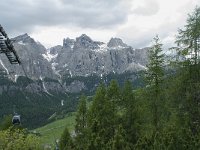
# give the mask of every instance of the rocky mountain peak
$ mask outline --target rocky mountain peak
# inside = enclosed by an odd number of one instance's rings
[[[20,35],[12,39],[13,41],[17,43],[17,42],[20,43],[36,43],[33,38],[32,38],[26,33],[21,35]]]
[[[82,36],[76,38],[76,41],[84,40],[85,41],[92,42],[93,41],[88,35],[84,34],[80,35]]]
[[[127,47],[127,45],[119,38],[111,38],[107,45],[107,46],[111,48],[112,47]]]
[[[68,38],[64,38],[63,41],[63,47],[68,48],[69,47],[73,48],[75,41],[74,39],[71,39],[67,37]]]
[[[98,43],[94,41],[88,36],[86,34],[82,34],[81,36],[76,38],[75,46],[78,48],[94,49],[98,48]]]

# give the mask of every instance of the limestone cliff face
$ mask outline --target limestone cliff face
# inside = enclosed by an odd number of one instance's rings
[[[143,49],[139,50],[139,49],[136,50],[124,43],[121,39],[117,38],[112,38],[107,44],[102,42],[94,41],[89,37],[84,34],[74,40],[68,38],[64,39],[63,46],[57,46],[50,49],[50,54],[56,56],[51,61],[53,67],[55,72],[61,76],[67,74],[70,76],[87,76],[93,74],[101,75],[103,74],[107,74],[111,72],[122,73],[127,71],[131,71],[136,72],[144,69],[147,62],[147,53],[148,49]]]
[[[22,35],[12,39],[13,43],[14,46],[17,52],[20,57],[21,62],[22,62],[22,66],[18,66],[20,65],[11,65],[8,61],[6,57],[2,54],[3,55],[0,55],[1,62],[0,67],[8,72],[12,78],[14,78],[18,76],[24,76],[24,71],[23,73],[22,67],[23,66],[24,67],[25,71],[29,77],[33,79],[37,79],[41,77],[40,76],[44,77],[55,78],[55,76],[50,64],[43,56],[46,52],[46,48],[38,42],[37,42],[28,35],[27,34],[23,34],[25,35]]]

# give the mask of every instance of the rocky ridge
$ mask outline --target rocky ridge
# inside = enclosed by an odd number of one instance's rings
[[[22,66],[18,65],[10,65],[6,57],[3,55],[0,56],[0,69],[4,71],[8,78],[13,80],[13,82],[17,82],[18,77],[27,75],[30,79],[37,81],[41,81],[37,83],[33,83],[32,87],[35,87],[38,91],[43,91],[49,94],[55,91],[75,92],[79,92],[83,89],[87,89],[82,81],[81,82],[77,80],[67,84],[63,81],[63,77],[71,78],[75,76],[82,76],[86,77],[94,74],[101,77],[106,75],[110,73],[116,73],[121,74],[129,71],[131,72],[135,72],[146,69],[144,68],[148,61],[147,56],[148,48],[140,49],[134,49],[126,44],[119,38],[111,38],[109,42],[105,43],[97,41],[93,41],[90,37],[85,34],[83,34],[75,39],[65,38],[62,46],[60,45],[47,49],[40,43],[36,41],[27,34],[23,34],[12,39],[15,48],[22,62]],[[30,88],[31,85],[27,85],[26,89],[33,92]],[[57,82],[48,81],[44,78],[52,79]],[[24,68],[24,72],[22,68],[22,67]]]

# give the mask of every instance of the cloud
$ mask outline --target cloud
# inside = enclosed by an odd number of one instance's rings
[[[91,35],[93,39],[106,42],[110,37],[120,37],[128,44],[136,48],[141,48],[149,45],[153,37],[157,34],[159,34],[161,39],[165,45],[169,45],[173,42],[174,36],[177,32],[177,28],[182,28],[186,23],[187,14],[191,12],[196,5],[200,4],[200,0],[157,0],[1,0],[0,19],[0,23],[11,37],[27,32],[37,40],[41,41],[46,46],[52,46],[61,43],[63,38],[67,36],[74,38],[84,33]]]
[[[142,25],[140,26],[141,27],[132,25],[119,31],[117,35],[118,36],[125,40],[127,43],[135,48],[142,48],[148,46],[150,46],[153,38],[157,35],[159,35],[161,41],[164,45],[163,46],[164,48],[168,48],[174,45],[175,36],[177,33],[177,32],[179,25],[179,21],[185,22],[181,19],[183,18],[179,18],[178,17],[177,22],[170,21],[170,19],[167,20],[170,22],[164,22],[160,24],[147,28],[143,27],[142,29]],[[148,24],[147,22],[146,24]],[[145,23],[144,24],[145,26]]]
[[[157,13],[158,13],[159,9],[160,9],[159,4],[157,1],[153,0],[143,1],[145,0],[136,0],[133,2],[133,6],[132,13],[134,13],[136,15],[149,16],[153,15]]]
[[[21,0],[1,0],[0,18],[0,22],[8,31],[13,32],[29,32],[34,31],[35,27],[42,26],[60,26],[64,27],[76,26],[84,28],[89,28],[93,29],[98,28],[112,28],[124,23],[127,20],[130,9],[129,1],[127,0],[84,0],[25,0],[27,1]]]
[[[138,1],[138,3],[133,10],[141,10],[141,12],[139,12],[135,11],[135,13],[129,16],[129,20],[128,23],[117,32],[117,36],[121,37],[127,43],[135,48],[140,48],[151,45],[151,42],[153,38],[157,33],[162,41],[164,49],[174,46],[175,37],[178,33],[177,32],[178,28],[183,28],[186,23],[186,20],[188,16],[187,14],[192,12],[195,7],[196,4],[199,4],[200,0],[195,0],[191,2],[191,0],[177,0],[176,2],[173,0],[164,1],[150,0],[147,3],[147,0],[141,0],[141,4],[139,0]],[[158,2],[159,10],[157,9],[158,12],[154,11],[151,15],[149,15],[142,12],[145,11],[145,6],[147,10],[149,7],[153,7],[157,5],[157,1]],[[137,2],[137,0],[134,1]],[[149,4],[152,3],[152,5]]]

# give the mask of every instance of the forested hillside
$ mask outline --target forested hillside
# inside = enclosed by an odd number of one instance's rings
[[[80,95],[83,93],[88,96],[92,96],[94,94],[97,87],[101,81],[107,85],[112,79],[116,79],[122,87],[124,82],[128,79],[132,81],[136,85],[136,89],[138,87],[144,86],[144,81],[142,83],[141,72],[134,73],[128,72],[122,74],[112,73],[100,77],[95,74],[87,77],[80,76],[66,77],[64,75],[62,81],[67,85],[71,85],[71,91],[75,91],[74,93],[66,92],[56,88],[52,85],[56,84],[60,85],[58,81],[44,77],[43,81],[39,80],[32,80],[25,77],[21,76],[14,82],[8,78],[8,76],[5,72],[1,71],[0,74],[0,87],[1,85],[0,92],[0,120],[2,120],[6,115],[13,114],[13,109],[15,106],[15,111],[22,116],[22,122],[23,126],[29,129],[33,129],[48,123],[55,120],[59,118],[63,118],[67,113],[76,111],[76,109]],[[41,89],[42,83],[52,88],[48,90],[48,93]],[[80,83],[84,83],[84,88],[80,87],[75,84]],[[61,105],[61,101],[63,101],[63,105]],[[82,89],[80,92],[78,88]],[[54,114],[53,119],[51,116]]]

